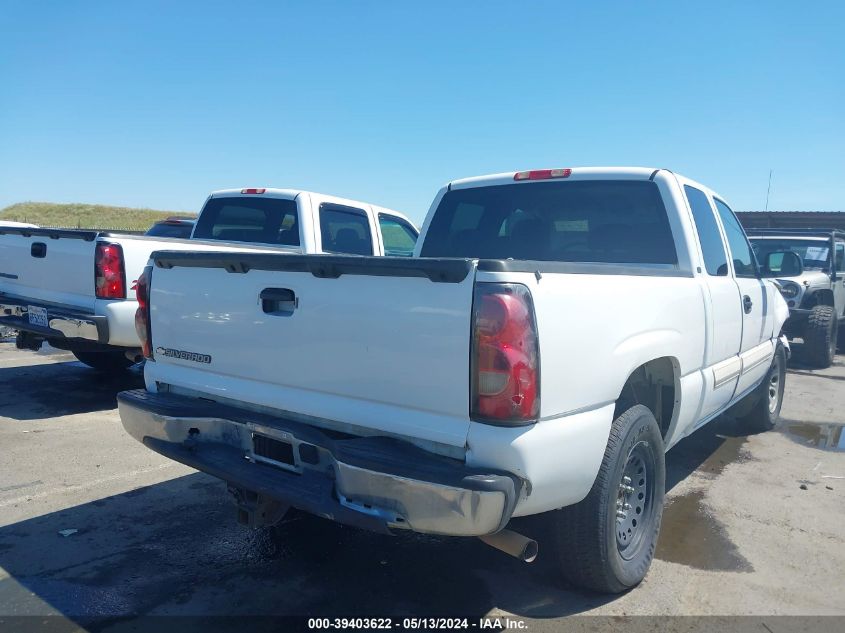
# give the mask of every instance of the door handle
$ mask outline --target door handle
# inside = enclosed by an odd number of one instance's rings
[[[262,306],[263,312],[268,314],[291,315],[298,306],[298,299],[293,290],[285,288],[267,288],[262,290],[259,296]]]
[[[753,303],[751,299],[747,294],[743,298],[743,302],[744,312],[747,314],[751,313],[753,307]]]
[[[47,250],[47,245],[42,242],[36,242],[31,244],[31,256],[37,258],[45,258]]]

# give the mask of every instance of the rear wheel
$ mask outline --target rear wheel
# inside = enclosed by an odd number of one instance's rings
[[[81,362],[90,367],[99,371],[108,372],[115,372],[125,370],[135,363],[127,358],[123,351],[107,351],[103,352],[73,351],[74,356]]]
[[[786,354],[782,346],[778,345],[770,368],[764,380],[760,385],[748,398],[756,401],[747,412],[736,418],[749,432],[762,432],[770,430],[775,426],[779,418],[782,404],[786,375]]]
[[[805,357],[810,364],[819,368],[828,368],[834,360],[837,344],[838,326],[834,308],[826,305],[817,305],[812,310],[808,318],[804,336],[804,343]]]
[[[614,420],[600,470],[589,494],[579,503],[550,513],[554,549],[563,574],[572,584],[606,593],[620,593],[637,585],[645,577],[654,555],[662,516],[665,487],[664,445],[659,427],[651,411],[645,406],[637,405],[630,408]]]

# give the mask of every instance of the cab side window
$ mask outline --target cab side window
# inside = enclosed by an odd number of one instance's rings
[[[707,273],[712,276],[728,276],[727,256],[724,245],[713,210],[706,195],[698,189],[688,185],[684,187],[686,196],[691,208],[703,255]]]
[[[725,230],[729,248],[733,262],[736,276],[746,278],[754,278],[758,276],[756,261],[750,245],[740,224],[735,215],[727,205],[718,199],[714,198],[715,204]]]
[[[845,243],[841,242],[836,242],[835,249],[835,270],[838,272],[845,272]]]
[[[392,216],[385,214],[379,214],[378,217],[383,240],[384,252],[385,256],[393,256],[410,257],[413,253],[418,235],[416,230],[411,226],[398,217]]]
[[[373,255],[373,250],[369,222],[366,214],[363,210],[337,205],[324,204],[320,205],[320,226],[323,251],[331,253],[362,255]]]

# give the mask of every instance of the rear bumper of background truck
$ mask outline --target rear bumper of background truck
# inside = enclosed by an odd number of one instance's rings
[[[355,437],[330,435],[304,423],[185,396],[136,390],[119,393],[118,402],[122,424],[132,436],[158,453],[248,490],[325,518],[383,533],[394,527],[425,533],[462,536],[489,535],[503,529],[511,517],[524,483],[510,473],[467,467],[463,462],[429,453],[407,442],[388,437]]]
[[[47,338],[84,340],[100,344],[107,344],[109,340],[108,318],[88,313],[76,307],[41,303],[37,301],[0,295],[0,324],[16,330],[33,333]],[[41,308],[47,311],[47,326],[31,323],[29,319],[30,306]]]

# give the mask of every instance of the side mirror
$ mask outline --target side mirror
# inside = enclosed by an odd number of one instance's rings
[[[802,258],[797,253],[790,251],[776,251],[768,253],[765,259],[762,272],[763,277],[791,277],[800,276],[804,271]]]

